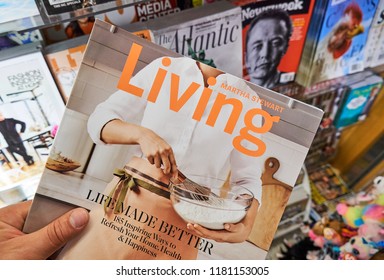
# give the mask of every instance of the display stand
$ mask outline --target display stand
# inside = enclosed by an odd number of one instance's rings
[[[68,5],[65,12],[49,13],[46,7],[51,7],[50,3],[54,4],[55,2],[59,5],[63,5],[66,2],[73,2],[75,1],[55,0],[51,1],[45,0],[39,0],[37,3],[37,7],[41,15],[33,15],[33,16],[16,19],[6,22],[0,23],[0,35],[2,35],[12,31],[20,32],[49,27],[57,24],[71,21],[115,10],[118,8],[124,8],[133,5],[145,2],[149,0],[129,0],[111,1],[83,8],[80,8],[76,5]],[[95,1],[82,1],[85,2],[97,2]]]

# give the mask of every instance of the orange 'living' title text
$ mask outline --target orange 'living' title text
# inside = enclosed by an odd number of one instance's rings
[[[235,149],[248,156],[257,157],[263,155],[266,149],[265,143],[255,135],[269,132],[273,125],[281,120],[279,116],[272,116],[267,112],[259,108],[251,108],[245,113],[243,121],[243,126],[239,131],[239,135],[234,137],[232,143]],[[192,116],[193,120],[200,121],[214,90],[194,82],[193,81],[179,98],[179,86],[180,76],[175,73],[170,73],[171,77],[169,86],[170,102],[169,106],[170,110],[177,112],[184,106],[195,92],[201,87],[203,87],[202,93]],[[213,127],[224,105],[232,105],[232,111],[227,121],[224,132],[232,134],[238,122],[243,109],[243,105],[242,101],[236,98],[230,98],[218,91],[213,104],[205,124]],[[141,98],[145,90],[130,83],[131,78],[140,56],[143,47],[139,44],[133,43],[129,53],[121,76],[118,85],[119,89]],[[162,62],[163,68],[159,67],[152,84],[147,97],[147,101],[155,103],[163,85],[168,72],[165,68],[171,64],[171,60],[167,57],[163,57]],[[264,119],[263,123],[260,127],[253,125],[253,118],[260,115]],[[216,84],[216,77],[209,77],[207,81],[208,85],[212,86]],[[247,141],[253,144],[254,148],[245,147],[242,141]]]

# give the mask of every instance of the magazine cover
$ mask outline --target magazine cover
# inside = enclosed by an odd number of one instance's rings
[[[314,58],[320,30],[323,22],[326,9],[329,0],[317,0],[314,5],[313,11],[306,38],[303,48],[300,61],[295,78],[295,82],[305,87],[310,87],[309,80],[309,75],[312,65],[314,62]]]
[[[243,80],[230,74],[164,48],[132,34],[121,28],[97,20],[89,41],[61,124],[24,228],[25,233],[35,231],[73,207],[80,206],[90,210],[90,223],[80,237],[67,245],[55,256],[60,259],[265,259],[279,222],[323,114],[321,110]]]
[[[373,18],[379,1],[378,0],[368,1],[355,1],[351,0],[341,1],[336,1],[330,0],[327,4],[322,19],[318,17],[318,22],[313,24],[319,26],[318,30],[314,30],[313,39],[312,37],[314,51],[312,57],[303,62],[310,65],[307,70],[299,74],[303,76],[297,81],[305,86],[309,86],[319,82],[358,72],[364,70],[364,56],[366,43]],[[321,25],[317,24],[321,21]]]
[[[44,48],[44,52],[46,60],[58,86],[66,104],[69,97],[81,63],[83,58],[83,56],[89,36],[82,36],[51,45]],[[152,36],[150,30],[142,30],[133,32],[136,35],[146,39],[152,41]]]
[[[121,8],[98,15],[94,16],[97,18],[104,21],[115,25],[122,26],[135,22],[140,21],[145,21],[173,14],[181,11],[187,9],[203,5],[202,1],[193,1],[189,0],[185,1],[175,0],[153,0],[151,1],[146,1],[135,4],[125,8]]]
[[[67,102],[71,92],[72,88],[74,82],[80,66],[86,46],[88,36],[85,36],[48,46],[44,50],[45,58],[54,77],[57,83],[65,103]]]
[[[351,125],[364,120],[367,116],[371,107],[376,99],[377,96],[380,92],[382,87],[383,81],[382,77],[375,74],[371,73],[371,76],[369,76],[359,82],[348,84],[349,89],[347,93],[343,103],[336,116],[334,122],[336,127],[340,129]]]
[[[0,2],[0,23],[3,23],[11,21],[18,20],[29,17],[32,17],[39,14],[39,11],[34,0],[17,1],[9,0],[3,0],[1,1]]]
[[[7,50],[2,50],[0,56],[0,82],[1,86],[0,93],[0,201],[7,205],[27,199],[33,196],[44,168],[54,136],[54,130],[60,121],[65,108],[64,103],[57,88],[42,54],[38,49],[30,46],[22,46]],[[19,52],[21,47],[23,53]]]
[[[120,2],[120,5],[124,4],[128,1],[102,0],[35,0],[36,3],[40,10],[40,13],[43,12],[43,14],[49,16],[61,14],[71,12],[93,6],[101,6],[97,8],[102,8],[106,3],[113,2]],[[115,7],[115,5],[112,6]]]
[[[371,27],[369,31],[368,37],[365,49],[365,55],[364,68],[373,67],[378,65],[383,64],[384,57],[379,60],[377,55],[380,51],[384,42],[384,37],[382,37],[383,32],[384,12],[384,0],[379,0],[379,3],[375,13],[375,15],[372,21]]]
[[[372,67],[376,67],[384,64],[384,23],[383,25],[384,19],[384,1],[380,1],[380,3],[376,13],[375,22],[374,21],[375,27],[375,31],[373,35],[371,35],[375,38],[372,40],[376,39],[375,43],[371,44],[375,46],[373,57],[371,61],[369,61],[369,66]]]
[[[11,31],[15,32],[20,31],[24,31],[22,33],[26,34],[27,32],[32,33],[37,33],[38,31],[30,29],[36,29],[36,27],[42,24],[38,8],[33,0],[17,1],[5,0],[0,2],[0,34],[5,35]]]
[[[378,46],[375,50],[375,52],[373,60],[372,59],[373,63],[372,62],[371,67],[375,67],[373,68],[379,67],[380,70],[380,66],[384,65],[384,51],[383,42],[379,42],[377,46]],[[384,36],[381,36],[381,39],[384,38]]]
[[[42,42],[43,40],[42,36],[39,30],[35,30],[31,31],[19,31],[21,32],[11,31],[9,32],[0,37],[0,50],[1,50],[21,45],[38,42]]]
[[[290,0],[256,1],[242,1],[237,0],[233,3],[241,7],[242,13],[243,53],[243,78],[261,86],[269,88],[273,88],[279,85],[294,81],[299,64],[308,29],[310,22],[315,1],[311,0],[294,1]]]
[[[242,77],[242,59],[241,9],[226,1],[220,1],[202,6],[184,10],[169,17],[163,17],[147,21],[145,26],[153,32],[155,43],[180,54],[194,59],[218,68],[238,77]]]

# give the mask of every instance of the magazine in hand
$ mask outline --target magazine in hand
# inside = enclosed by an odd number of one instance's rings
[[[97,20],[91,36],[50,155],[24,228],[25,233],[35,231],[70,209],[80,206],[90,210],[90,223],[80,236],[66,245],[57,255],[59,259],[265,259],[290,194],[302,167],[304,160],[324,113],[319,109],[250,83],[232,75],[166,49],[132,34],[121,28]]]

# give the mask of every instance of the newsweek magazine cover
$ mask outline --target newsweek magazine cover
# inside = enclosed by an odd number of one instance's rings
[[[15,203],[33,197],[44,168],[54,136],[53,130],[59,123],[64,112],[65,106],[40,49],[42,45],[34,43],[34,45],[20,46],[1,51],[0,58],[0,81],[1,85],[0,94],[0,208],[2,203],[6,205]]]
[[[169,50],[134,35],[119,27],[97,20],[89,41],[62,121],[25,225],[24,232],[34,232],[71,208],[80,206],[90,210],[90,222],[82,235],[69,243],[54,256],[58,259],[166,259],[170,260],[221,259],[265,259],[284,209],[324,112],[319,109],[253,84],[202,63]]]
[[[238,77],[242,77],[242,51],[241,12],[240,8],[224,0],[181,11],[171,16],[158,18],[146,21],[145,25],[147,29],[151,30],[153,34],[154,42],[159,45],[183,55],[193,58],[202,62],[218,68]]]
[[[284,0],[262,1],[251,1],[233,0],[232,2],[241,7],[242,13],[243,55],[243,78],[264,87],[271,88],[294,81],[300,60],[312,14],[315,0]]]
[[[363,71],[365,58],[365,48],[372,21],[376,11],[379,2],[378,0],[368,1],[356,1],[350,0],[342,1],[326,0],[319,2],[319,7],[320,11],[315,13],[309,32],[305,47],[305,51],[299,69],[296,81],[304,86],[310,86],[319,82]]]

